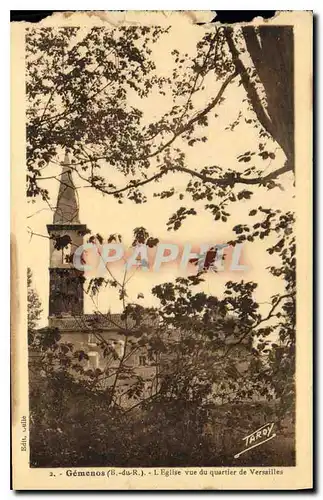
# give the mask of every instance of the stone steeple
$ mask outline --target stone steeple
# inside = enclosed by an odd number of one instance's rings
[[[83,273],[74,268],[73,261],[74,252],[82,245],[87,229],[86,225],[80,223],[79,216],[79,209],[76,189],[73,182],[71,164],[68,156],[66,153],[62,168],[58,197],[53,219],[53,224],[48,224],[47,228],[50,239],[49,273],[50,277],[49,304],[49,326],[55,326],[55,317],[64,315],[73,316],[79,316],[83,315]]]
[[[79,210],[76,189],[72,177],[71,163],[68,154],[66,152],[61,175],[59,191],[57,200],[57,204],[53,220],[53,224],[79,224]]]

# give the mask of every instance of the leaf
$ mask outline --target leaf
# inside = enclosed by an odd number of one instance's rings
[[[239,192],[237,196],[239,200],[246,199],[250,199],[253,193],[252,192],[247,190],[242,190],[244,191]]]

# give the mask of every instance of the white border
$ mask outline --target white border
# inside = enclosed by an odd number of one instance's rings
[[[9,219],[10,215],[10,176],[9,172],[10,158],[10,135],[9,118],[10,112],[9,89],[9,69],[10,65],[9,46],[9,9],[16,10],[43,10],[51,7],[44,6],[44,2],[32,1],[32,8],[26,9],[25,2],[16,0],[1,9],[0,21],[2,24],[0,32],[2,53],[1,59],[5,69],[0,80],[2,101],[1,126],[1,184],[0,203],[2,243],[0,247],[0,262],[2,263],[1,286],[1,303],[2,356],[0,366],[0,374],[2,385],[0,421],[2,433],[1,440],[1,465],[0,484],[1,498],[6,498],[14,493],[9,491],[9,385],[8,380],[10,363],[9,358],[9,283],[10,279],[9,270],[10,257],[8,244],[10,229]],[[203,0],[198,2],[182,1],[173,1],[154,2],[153,6],[149,1],[134,2],[133,0],[113,2],[96,0],[89,6],[87,2],[77,1],[70,1],[67,6],[73,10],[99,10],[105,10],[108,6],[110,10],[198,10],[214,10],[215,3]],[[307,10],[312,9],[319,15],[322,11],[322,3],[317,1],[310,4],[295,0],[293,1],[282,1],[279,6],[280,10]],[[318,203],[317,210],[318,214],[323,214],[323,176],[317,174],[316,179],[319,183],[317,194]],[[316,347],[319,347],[318,361],[323,359],[322,354],[322,343],[320,339],[321,331],[319,321],[317,321],[317,332]],[[317,223],[318,234],[317,243],[322,249],[323,227],[323,216]],[[316,71],[322,66],[322,51],[318,50],[319,40],[316,41],[318,56]],[[317,399],[320,403],[319,414],[322,415],[321,409],[322,395],[322,383],[316,385],[319,392]],[[220,10],[228,9],[228,2],[220,0],[216,2],[216,7]],[[55,9],[66,10],[66,2],[59,0],[55,2]],[[248,10],[255,10],[259,5],[259,1],[248,2]],[[323,134],[318,128],[316,139],[319,145],[323,143]],[[322,449],[322,432],[319,432],[320,439],[318,446],[319,456]],[[319,281],[318,285],[322,283],[323,271],[322,265],[319,271]],[[261,8],[271,10],[272,5],[262,2]],[[238,2],[231,2],[232,11],[239,8]],[[317,121],[322,117],[322,106],[317,111]],[[318,292],[317,301],[318,310],[321,308],[320,296]],[[320,172],[319,154],[317,160],[316,171]],[[315,91],[319,92],[319,76],[317,76],[317,87]],[[175,495],[165,492],[170,498]],[[317,374],[320,381],[322,372]],[[319,33],[319,23],[317,23],[317,33]],[[318,362],[318,368],[322,366],[322,362]],[[224,495],[230,498],[234,494]],[[318,464],[317,470],[319,474],[320,467]],[[110,491],[108,496],[115,495]],[[317,250],[318,258],[321,251]],[[90,497],[95,493],[86,495]],[[197,491],[196,495],[201,495]]]

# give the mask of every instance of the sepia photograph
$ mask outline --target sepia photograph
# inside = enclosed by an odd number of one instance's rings
[[[25,111],[19,110],[25,139],[15,143],[21,152],[13,167],[19,187],[12,210],[24,224],[13,243],[19,288],[25,300],[12,298],[20,312],[19,335],[13,331],[13,343],[21,344],[14,359],[14,382],[19,379],[16,397],[24,391],[24,409],[18,411],[18,453],[24,456],[32,473],[45,469],[48,477],[64,476],[64,480],[107,477],[146,476],[152,481],[175,480],[175,475],[198,477],[199,488],[218,488],[217,476],[228,475],[232,481],[245,474],[277,480],[299,465],[296,402],[311,395],[309,382],[311,330],[308,302],[311,277],[306,233],[302,237],[297,225],[310,217],[311,133],[311,65],[301,77],[308,94],[296,92],[297,57],[302,41],[296,42],[295,23],[287,14],[283,21],[231,24],[203,21],[203,12],[179,13],[147,13],[129,13],[128,22],[123,22],[122,13],[110,13],[110,23],[98,14],[97,22],[80,23],[72,13],[60,14],[56,22],[28,23],[18,31],[24,50],[19,66]],[[302,422],[306,447],[311,426],[310,401],[304,400]],[[297,363],[303,355],[305,370],[302,391],[297,379]],[[298,13],[308,32],[304,40],[310,40],[311,13]],[[303,116],[303,138],[296,140],[297,125]],[[296,108],[304,95],[305,109],[301,117]],[[24,377],[17,375],[24,365]],[[309,470],[311,457],[305,454]],[[298,146],[306,149],[297,156]],[[203,474],[209,476],[203,487]]]

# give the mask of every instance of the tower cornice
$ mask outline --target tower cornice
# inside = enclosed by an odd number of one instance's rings
[[[87,225],[85,224],[47,224],[47,228],[48,232],[56,231],[73,230],[81,232],[79,233],[83,233],[88,230],[87,229]]]

